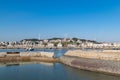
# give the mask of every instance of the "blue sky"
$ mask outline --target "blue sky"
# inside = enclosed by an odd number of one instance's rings
[[[19,40],[26,38],[38,38],[38,35],[41,35],[41,38],[60,37],[65,37],[66,34],[69,37],[77,37],[87,39],[95,40],[99,41],[118,42],[120,41],[119,33],[120,35],[120,0],[0,0],[0,41],[4,41]]]

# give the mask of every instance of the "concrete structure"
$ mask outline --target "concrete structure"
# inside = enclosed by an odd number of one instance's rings
[[[92,59],[88,58],[81,58],[66,56],[62,56],[60,59],[60,61],[64,64],[68,65],[72,67],[85,70],[97,72],[105,73],[115,75],[119,75],[120,77],[120,68],[119,70],[120,66],[120,62],[119,61],[105,60]]]
[[[88,70],[90,71],[101,72],[110,74],[115,75],[120,75],[120,68],[119,70],[120,66],[120,52],[118,51],[119,52],[113,51],[108,51],[110,52],[106,51],[100,52],[93,51],[89,52],[79,50],[75,50],[73,51],[68,51],[65,55],[60,58],[60,61],[65,64],[70,66],[73,67],[80,69]]]
[[[25,62],[35,62],[33,61],[38,62],[57,62],[60,61],[56,58],[54,58],[54,53],[48,52],[20,52],[22,53],[15,52],[11,52],[7,53],[9,52],[6,53],[2,52],[4,53],[0,53],[0,63],[16,62],[22,61]]]
[[[50,52],[18,52],[20,53],[12,52],[6,52],[8,53],[4,52],[0,52],[0,58],[9,57],[40,57],[53,58],[54,57],[54,53]]]
[[[6,52],[1,52],[0,54],[0,58],[4,58],[7,54]]]
[[[97,59],[105,60],[109,60],[120,61],[120,50],[111,50],[97,51],[88,51],[76,50],[72,50],[74,51],[69,51],[64,55],[66,56],[70,56],[84,58]]]

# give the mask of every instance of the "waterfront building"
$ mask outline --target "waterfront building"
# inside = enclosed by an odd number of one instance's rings
[[[44,43],[48,43],[50,41],[47,40],[43,40]]]
[[[77,45],[75,44],[68,44],[67,47],[70,48],[77,48]]]
[[[49,48],[54,48],[54,44],[52,43],[48,43],[46,47]]]
[[[57,48],[63,48],[63,47],[62,43],[58,43],[57,46]]]

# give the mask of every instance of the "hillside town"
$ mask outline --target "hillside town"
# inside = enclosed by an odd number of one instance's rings
[[[43,40],[35,39],[25,39],[20,41],[4,42],[0,42],[0,48],[3,49],[19,49],[34,48],[48,48],[53,49],[51,48],[55,49],[70,48],[88,48],[93,49],[91,48],[110,49],[119,49],[120,47],[120,43],[113,43],[103,42],[99,42],[92,40],[88,40],[76,38],[53,38],[49,39],[45,39]]]

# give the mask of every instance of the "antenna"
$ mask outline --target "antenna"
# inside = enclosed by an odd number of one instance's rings
[[[39,33],[38,37],[39,41],[41,39],[41,35]]]
[[[64,36],[66,40],[68,36],[68,35],[69,34],[65,34]]]

